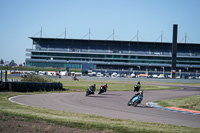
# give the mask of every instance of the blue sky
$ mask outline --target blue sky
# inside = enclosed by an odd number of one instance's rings
[[[111,35],[114,28],[115,34],[115,40],[131,40],[139,31],[139,41],[156,41],[163,31],[163,41],[170,42],[172,41],[172,36],[173,24],[178,24],[178,43],[184,38],[186,32],[189,38],[188,43],[200,43],[200,0],[31,0],[0,0],[0,59],[8,61],[15,60],[16,63],[23,63],[27,57],[25,56],[26,52],[26,48],[32,48],[32,40],[28,38],[39,32],[42,26],[43,32],[43,37],[56,38],[64,32],[66,26],[67,34],[67,38],[79,39],[88,33],[90,27],[91,33],[91,39],[105,40]],[[38,33],[35,37],[39,37]],[[64,37],[64,35],[59,37]]]

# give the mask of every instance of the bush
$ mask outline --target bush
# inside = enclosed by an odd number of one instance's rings
[[[51,82],[53,81],[45,76],[34,75],[30,74],[31,75],[26,75],[28,76],[20,81],[29,82]]]

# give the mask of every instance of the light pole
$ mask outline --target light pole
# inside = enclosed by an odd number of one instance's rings
[[[137,66],[139,69],[140,72],[140,66]]]
[[[164,66],[163,68],[163,76],[164,74]]]

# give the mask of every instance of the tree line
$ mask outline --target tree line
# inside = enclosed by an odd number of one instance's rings
[[[8,63],[6,65],[3,59],[1,59],[0,62],[1,65],[8,66],[17,66],[17,65],[14,60],[12,60]]]

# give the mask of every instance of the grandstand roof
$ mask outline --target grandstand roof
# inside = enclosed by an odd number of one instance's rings
[[[135,43],[142,44],[140,43],[145,44],[172,44],[172,42],[156,42],[140,41],[134,41],[118,40],[103,40],[87,39],[76,39],[60,38],[45,38],[41,37],[43,38],[39,37],[29,37],[30,39],[35,40],[44,40],[49,41],[53,40],[56,41],[54,40],[65,41],[84,41],[99,42],[107,42],[114,43],[112,42],[119,43]],[[179,43],[177,44],[184,45],[200,45],[200,43]]]

